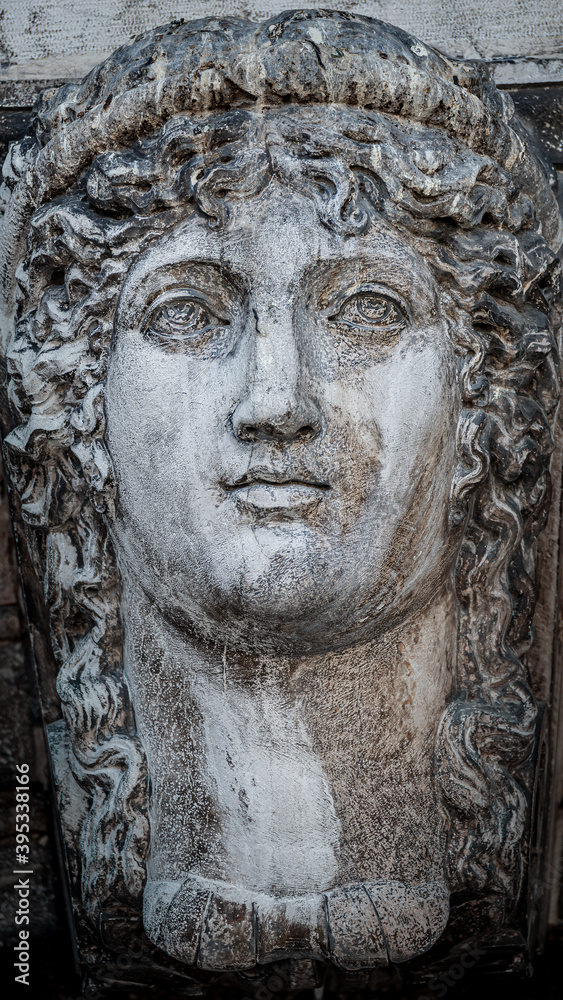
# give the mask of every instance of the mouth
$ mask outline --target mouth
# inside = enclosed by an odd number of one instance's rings
[[[330,489],[329,484],[313,479],[290,478],[269,473],[264,475],[258,474],[248,474],[232,484],[226,484],[225,488],[239,508],[260,516],[279,515],[289,520],[312,512],[320,503]]]

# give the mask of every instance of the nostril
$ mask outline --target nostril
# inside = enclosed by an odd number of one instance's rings
[[[238,426],[236,429],[236,436],[241,440],[251,441],[268,440],[276,439],[280,441],[287,440],[294,440],[298,439],[304,441],[312,440],[318,432],[310,425],[295,429],[289,426],[283,428],[276,424],[270,424],[264,423],[259,426],[247,425]]]
[[[317,433],[315,429],[312,425],[308,425],[301,428],[298,432],[299,436],[304,440],[309,440],[315,437],[316,433]]]
[[[280,443],[292,441],[307,442],[321,434],[322,420],[318,407],[310,398],[297,396],[293,405],[287,406],[287,398],[280,397],[273,393],[261,396],[257,399],[255,394],[249,393],[247,397],[238,404],[231,417],[233,431],[238,440],[251,441],[276,441]]]
[[[253,442],[259,440],[259,435],[258,428],[254,426],[245,424],[235,425],[234,423],[235,436],[240,440]]]
[[[240,424],[234,427],[236,436],[240,440],[248,441],[273,440],[283,441],[294,440],[309,441],[314,439],[318,435],[318,430],[311,425],[307,425],[297,428],[289,426],[282,427],[278,424],[271,424],[265,423],[258,426],[247,424]]]

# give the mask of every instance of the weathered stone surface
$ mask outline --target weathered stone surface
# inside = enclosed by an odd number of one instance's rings
[[[208,16],[247,16],[257,22],[287,10],[284,0],[145,0],[75,0],[70,4],[63,0],[10,0],[0,24],[0,89],[18,88],[17,104],[28,86],[30,91],[36,79],[81,77],[117,46],[128,42],[131,37],[176,18],[193,19]],[[499,83],[548,82],[563,79],[563,36],[560,6],[557,0],[537,0],[532,4],[523,4],[517,0],[499,0],[493,5],[487,0],[415,0],[341,0],[339,10],[380,18],[416,35],[426,44],[436,46],[451,57],[488,59]]]
[[[45,703],[77,919],[85,956],[93,968],[143,920],[154,958],[207,984],[279,963],[291,981],[316,983],[320,967],[346,977],[413,961],[446,939],[458,947],[470,934],[455,907],[474,901],[471,938],[493,933],[508,950],[522,949],[523,897],[543,718],[524,659],[537,666],[554,637],[543,617],[539,648],[532,646],[537,540],[549,512],[551,455],[560,476],[558,433],[561,221],[548,166],[481,64],[450,61],[399,29],[360,16],[299,10],[258,25],[238,19],[177,23],[139,37],[78,84],[44,96],[31,137],[12,149],[7,162],[2,261],[5,437],[32,640]],[[541,690],[550,691],[551,673],[542,661]]]

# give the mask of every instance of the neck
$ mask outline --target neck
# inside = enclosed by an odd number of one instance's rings
[[[148,877],[158,880],[182,880],[190,874],[277,896],[326,891],[339,885],[387,878],[409,883],[442,877],[445,847],[443,822],[432,783],[432,763],[436,731],[453,683],[455,638],[455,607],[452,593],[446,587],[431,604],[381,639],[322,656],[261,658],[200,645],[170,625],[144,596],[131,588],[126,595],[125,666],[139,733],[147,755],[151,785],[151,848]]]

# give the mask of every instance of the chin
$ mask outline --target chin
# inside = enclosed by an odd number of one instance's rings
[[[229,593],[224,591],[219,601],[201,602],[199,612],[192,616],[191,625],[202,637],[255,653],[266,653],[292,655],[323,654],[339,648],[343,648],[367,638],[374,623],[357,620],[365,617],[365,612],[357,613],[362,601],[362,594],[346,594],[339,585],[340,573],[329,585],[321,574],[315,580],[303,580],[297,581],[294,576],[277,576],[273,580],[241,581],[241,585]]]

